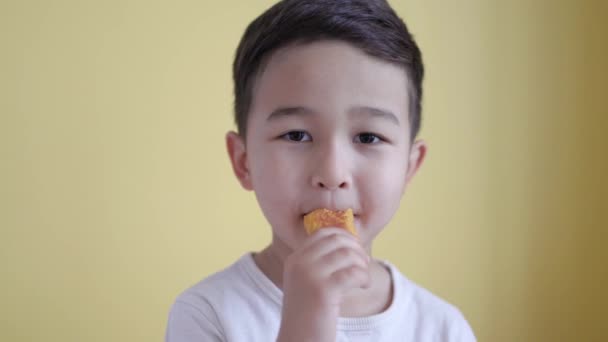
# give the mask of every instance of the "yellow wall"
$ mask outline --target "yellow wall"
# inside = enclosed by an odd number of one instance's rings
[[[274,1],[1,1],[0,15],[0,341],[162,341],[168,308],[177,293],[211,272],[229,264],[246,251],[262,248],[270,234],[252,194],[243,192],[232,177],[222,138],[232,126],[230,65],[237,42],[247,23]],[[606,1],[488,1],[392,0],[393,5],[407,21],[422,48],[428,72],[422,136],[430,142],[430,156],[406,196],[401,211],[374,247],[376,254],[397,264],[408,276],[462,308],[481,341],[607,341],[608,236],[607,67],[608,6]]]

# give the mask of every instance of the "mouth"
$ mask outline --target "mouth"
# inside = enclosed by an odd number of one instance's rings
[[[342,228],[354,236],[358,238],[357,228],[359,221],[359,214],[355,215],[352,209],[340,210],[336,210],[325,208],[320,209],[316,209],[303,216],[302,222],[308,235],[312,234],[318,230],[327,227],[337,227]]]
[[[349,209],[350,208],[343,209],[339,209],[321,208],[317,208],[307,212],[301,214],[301,218],[311,213],[316,210],[321,209],[325,209],[333,211],[343,212]],[[353,216],[355,219],[359,217],[359,213],[357,212],[353,209]]]

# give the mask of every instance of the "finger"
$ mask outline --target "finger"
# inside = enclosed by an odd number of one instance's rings
[[[369,269],[369,262],[367,256],[364,251],[360,248],[341,247],[328,253],[320,258],[318,264],[320,265],[319,272],[322,272],[322,276],[329,275],[339,270],[356,266],[366,270]]]
[[[312,236],[311,240],[306,242],[301,249],[301,254],[308,254],[310,259],[317,259],[339,248],[346,247],[359,250],[363,250],[359,242],[353,236],[339,228],[326,228],[325,231],[316,233]]]
[[[371,283],[371,276],[369,271],[357,266],[353,266],[348,268],[338,270],[330,275],[330,281],[332,285],[346,289],[353,288],[368,288]]]

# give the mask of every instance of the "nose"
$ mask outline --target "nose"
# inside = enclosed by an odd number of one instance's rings
[[[347,159],[348,159],[344,152],[340,153],[338,148],[334,145],[329,148],[318,151],[317,163],[313,165],[312,182],[313,187],[320,189],[333,190],[349,188],[352,182]]]

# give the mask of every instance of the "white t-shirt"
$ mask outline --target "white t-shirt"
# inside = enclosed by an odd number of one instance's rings
[[[166,333],[166,342],[225,341],[276,341],[281,320],[282,291],[273,284],[255,264],[252,254],[249,253],[240,258],[236,263],[196,284],[178,296],[170,311]],[[339,318],[337,329],[337,342],[371,341],[377,342],[390,341],[434,342],[443,341],[476,341],[471,328],[459,310],[406,278],[391,263],[383,262],[390,271],[393,287],[393,301],[384,312],[367,317],[347,318]]]

